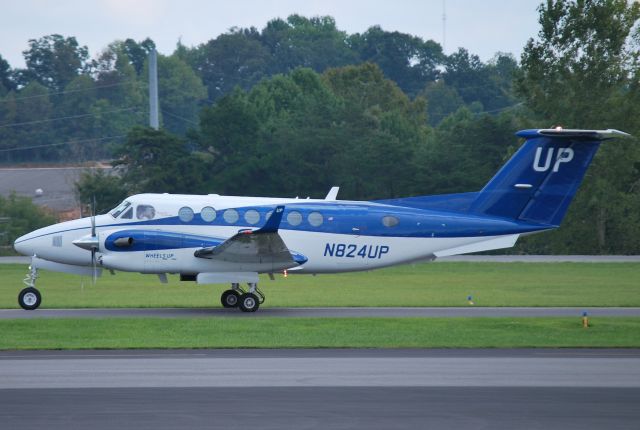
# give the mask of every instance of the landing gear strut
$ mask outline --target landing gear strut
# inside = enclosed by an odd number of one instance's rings
[[[18,302],[21,307],[26,310],[33,310],[39,307],[41,300],[41,293],[35,288],[35,284],[38,277],[38,271],[32,264],[29,268],[29,272],[23,281],[26,287],[18,294]]]
[[[248,283],[249,289],[247,292],[241,288],[239,283],[232,283],[231,289],[224,292],[221,297],[221,302],[224,308],[233,308],[237,307],[244,312],[254,312],[258,310],[260,304],[264,303],[265,297],[263,293],[258,288],[256,283]]]

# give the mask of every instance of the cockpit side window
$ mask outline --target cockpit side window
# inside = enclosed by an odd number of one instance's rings
[[[125,200],[123,202],[110,212],[111,216],[114,218],[116,218],[122,213],[130,206],[131,206],[131,203]]]
[[[136,209],[136,215],[137,219],[144,220],[149,220],[154,218],[155,216],[155,209],[153,206],[149,205],[138,205]]]
[[[129,209],[124,212],[120,218],[123,219],[132,219],[133,215],[133,209],[131,206]]]

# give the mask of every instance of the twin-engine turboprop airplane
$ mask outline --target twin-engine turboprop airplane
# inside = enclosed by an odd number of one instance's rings
[[[259,273],[273,274],[279,272],[316,274],[368,270],[404,263],[432,260],[439,257],[512,247],[520,236],[558,227],[602,140],[630,135],[616,130],[575,130],[555,128],[526,130],[516,133],[527,141],[480,192],[368,201],[336,200],[338,188],[334,186],[324,200],[200,195],[139,194],[129,197],[108,214],[61,223],[37,230],[17,239],[14,245],[17,252],[32,256],[30,269],[19,297],[19,305],[28,311],[40,306],[41,296],[35,286],[39,268],[96,277],[103,269],[157,274],[162,282],[166,282],[166,273],[179,274],[181,280],[202,283],[230,283],[232,287],[221,295],[223,307],[237,307],[246,312],[256,311],[265,298],[257,286]],[[248,283],[248,290],[240,288],[240,283]]]

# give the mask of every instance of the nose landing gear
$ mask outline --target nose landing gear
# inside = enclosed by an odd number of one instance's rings
[[[18,302],[21,307],[26,310],[33,310],[38,308],[41,302],[41,293],[35,288],[35,284],[38,277],[38,273],[37,268],[32,265],[29,268],[29,272],[23,281],[26,287],[18,294]]]
[[[231,289],[224,292],[221,297],[221,302],[224,308],[233,308],[237,307],[244,312],[253,312],[257,311],[259,307],[265,300],[265,296],[258,288],[256,283],[248,283],[249,289],[247,292],[241,288],[239,283],[232,283]]]

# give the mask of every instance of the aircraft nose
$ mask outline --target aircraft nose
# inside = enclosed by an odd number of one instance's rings
[[[25,235],[18,238],[14,241],[14,247],[15,251],[23,255],[33,255],[32,248],[28,235]]]

